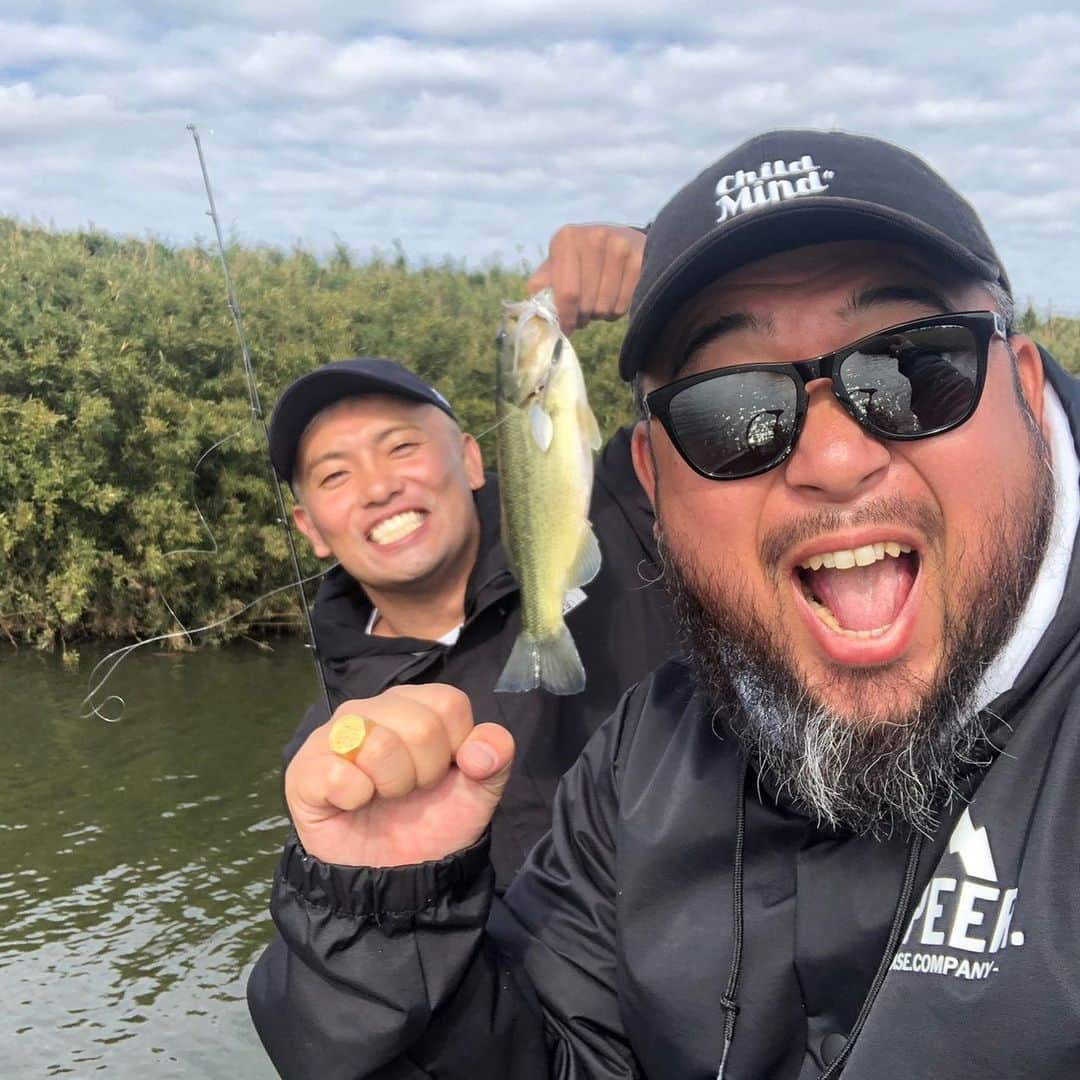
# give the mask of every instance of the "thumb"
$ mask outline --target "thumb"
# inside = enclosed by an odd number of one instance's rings
[[[553,280],[551,270],[551,260],[550,257],[543,261],[530,277],[526,284],[526,288],[528,295],[532,295],[553,284]]]
[[[514,740],[509,731],[496,723],[484,723],[476,726],[456,751],[456,762],[459,769],[466,777],[483,787],[497,804],[510,777],[515,751]]]

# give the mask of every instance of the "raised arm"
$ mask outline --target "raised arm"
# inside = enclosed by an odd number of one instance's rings
[[[596,224],[569,224],[559,229],[551,239],[548,256],[528,281],[527,288],[531,294],[548,286],[553,287],[561,326],[567,334],[583,327],[595,319],[616,320],[626,313],[640,274],[646,235],[643,230],[627,226]]]
[[[621,728],[617,719],[605,726],[564,780],[556,804],[553,834],[539,845],[504,903],[496,902],[488,930],[484,930],[494,891],[484,835],[466,847],[437,857],[449,834],[434,806],[440,786],[484,785],[496,776],[452,778],[453,768],[462,771],[461,747],[473,740],[489,740],[483,724],[467,733],[445,778],[405,795],[378,792],[372,802],[387,801],[378,831],[353,823],[323,834],[323,810],[296,827],[338,859],[355,849],[384,862],[409,853],[429,861],[390,867],[343,865],[320,861],[295,839],[286,847],[275,881],[271,909],[279,934],[257,963],[249,983],[249,1007],[265,1046],[283,1077],[473,1080],[545,1080],[550,1077],[608,1080],[638,1076],[620,1027],[614,988],[614,791],[612,754]],[[291,808],[298,783],[333,786],[335,803],[352,800],[349,784],[294,776],[289,782]],[[324,756],[325,729],[318,729],[289,769]],[[385,696],[343,708],[383,709]],[[306,814],[320,800],[317,791],[305,788]],[[437,691],[444,688],[412,687],[398,689]]]

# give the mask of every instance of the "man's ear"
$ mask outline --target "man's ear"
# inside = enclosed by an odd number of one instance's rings
[[[301,503],[295,503],[292,509],[293,518],[297,528],[308,540],[315,555],[319,558],[326,558],[331,556],[332,552],[314,523],[309,513]]]
[[[1041,356],[1038,347],[1032,339],[1024,334],[1015,334],[1010,336],[1009,343],[1016,360],[1016,371],[1021,389],[1030,411],[1039,427],[1043,431],[1043,412],[1045,375]]]
[[[633,430],[631,438],[631,454],[633,466],[639,482],[653,506],[654,513],[656,509],[655,487],[656,481],[656,469],[649,430],[649,420],[638,420]]]
[[[463,459],[467,480],[471,490],[475,491],[484,486],[485,480],[482,453],[476,440],[471,434],[462,434],[462,445]]]

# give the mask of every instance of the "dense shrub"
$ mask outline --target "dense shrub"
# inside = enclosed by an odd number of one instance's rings
[[[286,549],[268,476],[261,430],[253,423],[217,254],[202,248],[174,249],[152,240],[119,240],[96,232],[54,233],[0,218],[0,636],[49,646],[88,637],[143,636],[217,622],[289,580]],[[344,248],[321,262],[307,252],[233,248],[229,252],[265,413],[288,381],[320,362],[360,353],[392,356],[409,363],[452,401],[468,429],[483,433],[493,423],[494,340],[503,299],[523,296],[524,275],[497,268],[475,273],[453,265],[409,269],[401,253],[356,264]],[[606,433],[630,416],[629,394],[615,373],[621,326],[600,323],[575,337],[596,413]],[[286,590],[257,605],[214,633],[221,637],[298,624],[295,600]],[[1080,369],[1080,321],[1057,318],[1044,323],[1031,311],[1024,323],[1068,365]],[[315,572],[317,563],[305,554],[304,571]],[[495,441],[481,440],[490,462]]]
[[[289,580],[285,542],[277,517],[260,426],[254,425],[217,253],[199,248],[176,250],[151,240],[119,240],[94,232],[58,234],[0,219],[0,636],[49,646],[87,637],[143,636],[216,622]],[[494,342],[502,299],[523,296],[524,276],[497,268],[472,273],[451,265],[410,270],[401,254],[355,265],[343,249],[324,262],[303,251],[233,249],[229,253],[266,419],[278,394],[293,377],[322,362],[360,353],[392,356],[410,364],[452,400],[467,429],[482,433],[493,424]],[[600,324],[577,337],[596,412],[606,431],[629,415],[629,394],[614,372],[620,328]],[[219,630],[219,637],[297,623],[295,599],[286,592],[267,600]],[[492,461],[494,437],[481,440]],[[305,571],[317,571],[317,562],[305,556]]]

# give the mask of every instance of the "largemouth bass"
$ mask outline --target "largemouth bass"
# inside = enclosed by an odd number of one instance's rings
[[[551,289],[546,289],[526,301],[503,304],[503,323],[499,334],[496,385],[497,453],[500,479],[503,543],[521,590],[522,627],[495,691],[519,692],[542,687],[555,694],[575,694],[585,689],[585,671],[563,616],[569,594],[592,580],[600,570],[601,554],[588,518],[593,472],[593,453],[601,446],[599,427],[590,409],[578,359],[568,339],[560,330]]]

